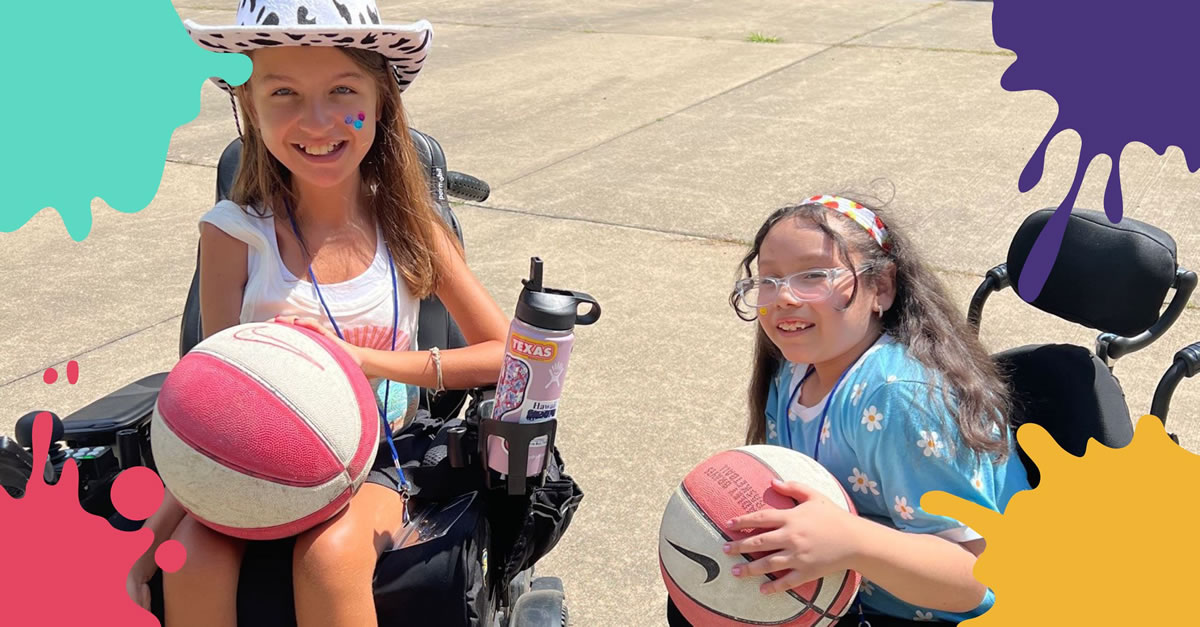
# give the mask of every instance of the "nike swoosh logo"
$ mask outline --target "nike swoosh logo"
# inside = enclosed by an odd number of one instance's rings
[[[705,570],[707,577],[704,583],[706,584],[712,582],[720,573],[720,565],[712,558],[681,547],[668,540],[667,542],[683,556],[697,563]]]

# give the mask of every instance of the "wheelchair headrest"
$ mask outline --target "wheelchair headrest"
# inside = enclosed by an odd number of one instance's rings
[[[217,166],[217,202],[228,199],[239,164],[243,143],[240,137],[232,141],[222,153]],[[444,173],[446,169],[446,158],[439,144],[431,137],[415,129],[410,129],[410,135],[419,157],[427,172],[431,172],[433,168],[438,168]],[[445,196],[444,191],[441,195],[443,200]]]
[[[1176,244],[1169,234],[1148,224],[1127,218],[1116,224],[1111,223],[1102,211],[1074,209],[1066,226],[1061,249],[1040,295],[1031,304],[1039,309],[1069,321],[1105,332],[1130,337],[1146,331],[1158,320],[1168,291],[1174,284],[1178,266]],[[1035,241],[1053,214],[1054,209],[1043,209],[1029,216],[1019,228],[1010,245],[1007,260],[1008,273],[1014,286],[1018,285],[1021,271]]]

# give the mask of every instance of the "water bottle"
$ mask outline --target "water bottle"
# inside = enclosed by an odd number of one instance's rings
[[[600,317],[600,308],[595,299],[585,293],[545,288],[542,284],[542,260],[535,256],[531,261],[530,278],[522,280],[524,287],[520,295],[507,339],[503,369],[498,383],[491,418],[507,422],[532,423],[555,419],[570,355],[574,342],[574,326],[593,324]],[[488,444],[488,461],[490,468],[504,476],[509,472],[508,442],[493,435]],[[535,476],[541,472],[548,439],[543,435],[530,442],[527,476]],[[583,316],[577,311],[581,303],[592,304],[591,309]]]

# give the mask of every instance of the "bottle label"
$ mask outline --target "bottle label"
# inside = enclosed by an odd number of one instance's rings
[[[531,373],[529,364],[512,354],[505,355],[504,365],[495,400],[492,418],[497,419],[504,419],[505,415],[514,410],[519,410],[524,403]]]
[[[544,362],[551,362],[555,360],[557,356],[557,345],[553,342],[545,342],[534,340],[519,334],[513,333],[510,340],[510,353],[526,357],[535,361]]]

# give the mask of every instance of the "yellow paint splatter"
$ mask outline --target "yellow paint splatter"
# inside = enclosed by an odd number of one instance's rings
[[[1133,441],[1122,449],[1110,449],[1092,441],[1081,459],[1063,451],[1042,427],[1031,424],[1020,427],[1017,440],[1042,471],[1039,487],[1013,495],[1003,516],[942,492],[930,492],[921,499],[922,509],[958,519],[984,536],[988,546],[974,568],[976,579],[995,590],[996,603],[984,616],[963,623],[976,627],[1022,624],[1051,625],[1127,625],[1188,623],[1186,603],[1195,596],[1194,568],[1200,561],[1200,545],[1192,532],[1200,514],[1200,457],[1171,442],[1158,418],[1145,415],[1137,424]]]

